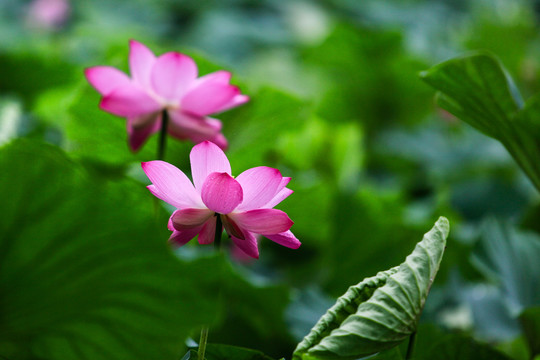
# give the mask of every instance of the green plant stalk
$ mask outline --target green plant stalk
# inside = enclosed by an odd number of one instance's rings
[[[222,222],[220,214],[217,213],[215,214],[216,218],[216,225],[214,241],[214,248],[218,251],[219,251],[221,247],[222,227]]]
[[[198,351],[198,360],[204,360],[205,351],[207,342],[209,328],[207,326],[203,326],[201,333]],[[222,227],[222,223],[221,219],[220,214],[216,213],[216,224],[214,242],[214,247],[218,252],[220,249],[221,243]]]
[[[416,332],[414,332],[410,335],[409,339],[408,346],[406,354],[405,360],[409,360],[412,359],[412,355],[414,350],[416,337]]]
[[[205,352],[207,341],[209,328],[207,326],[203,326],[201,333],[199,345],[198,350],[198,360],[204,360],[205,358]]]
[[[166,147],[167,133],[169,118],[167,110],[163,110],[162,113],[162,122],[159,135],[158,146],[157,159],[160,160],[164,160],[165,152]]]

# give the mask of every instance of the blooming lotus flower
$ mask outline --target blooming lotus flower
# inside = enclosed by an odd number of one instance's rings
[[[142,168],[153,184],[147,187],[154,195],[177,208],[170,218],[168,228],[173,232],[169,240],[180,246],[185,244],[197,235],[200,245],[213,243],[218,216],[224,226],[216,230],[221,234],[224,228],[236,246],[253,258],[259,257],[256,235],[260,234],[281,245],[294,249],[302,245],[289,229],[294,224],[285,212],[273,208],[293,192],[287,188],[290,178],[282,176],[279,170],[263,166],[253,168],[245,171],[235,178],[232,177],[230,164],[224,152],[217,146],[208,140],[193,147],[190,156],[193,184],[183,172],[171,164],[159,160],[142,163]]]
[[[170,120],[168,126],[168,133],[179,139],[189,139],[197,144],[208,139],[222,148],[227,148],[227,142],[221,131],[222,125],[220,121],[209,117],[208,115],[221,112],[247,102],[249,99],[246,95],[242,95],[237,87],[230,84],[231,73],[224,71],[218,71],[198,78],[198,69],[193,59],[181,53],[169,52],[157,57],[145,46],[131,39],[129,61],[131,78],[115,68],[107,66],[97,66],[86,69],[85,74],[88,81],[103,97],[100,104],[100,108],[112,114],[127,118],[127,127],[130,148],[134,151],[138,150],[150,135],[158,131],[161,127],[163,111],[166,111]]]
[[[67,20],[70,14],[70,4],[68,0],[33,0],[30,4],[28,9],[27,18],[28,25],[33,28],[47,30],[53,30],[61,27]]]

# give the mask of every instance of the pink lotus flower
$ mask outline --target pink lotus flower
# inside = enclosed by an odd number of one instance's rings
[[[101,109],[118,116],[126,117],[130,148],[134,151],[138,150],[148,137],[160,129],[162,113],[166,111],[170,119],[168,126],[169,134],[179,139],[189,139],[197,144],[208,139],[224,149],[228,143],[221,132],[222,125],[219,120],[207,117],[211,114],[221,112],[247,102],[249,99],[246,95],[242,95],[237,87],[230,84],[231,73],[224,71],[218,71],[198,78],[198,70],[194,61],[186,55],[174,51],[156,57],[145,45],[131,39],[129,61],[131,78],[115,68],[107,66],[97,66],[86,69],[85,74],[88,81],[103,97],[100,104]]]
[[[30,3],[26,19],[29,26],[33,28],[47,30],[53,30],[61,27],[67,20],[70,14],[70,4],[68,0],[35,0]]]
[[[148,187],[152,194],[177,208],[169,219],[169,230],[173,231],[169,241],[181,246],[185,244],[197,235],[200,244],[211,244],[214,240],[218,216],[235,245],[252,258],[259,258],[256,234],[260,234],[281,245],[294,249],[302,245],[289,229],[294,224],[285,212],[273,208],[294,191],[286,188],[291,178],[282,176],[279,170],[264,166],[248,169],[235,178],[232,177],[230,164],[224,152],[217,146],[207,140],[193,147],[190,156],[193,184],[183,172],[171,164],[159,160],[142,163],[142,168],[152,182]],[[217,229],[220,236],[223,229]]]

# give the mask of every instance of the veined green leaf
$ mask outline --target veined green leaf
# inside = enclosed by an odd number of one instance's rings
[[[86,360],[133,359],[177,359],[182,351],[184,340],[193,329],[213,321],[218,311],[219,300],[215,295],[215,289],[227,272],[221,258],[212,257],[183,262],[174,256],[166,243],[165,215],[157,223],[155,208],[151,196],[141,184],[125,179],[113,182],[89,175],[83,167],[70,159],[58,148],[25,140],[17,140],[0,149],[0,254],[0,358],[13,359]]]
[[[437,65],[428,70],[421,73],[422,79],[430,85],[441,92],[438,103],[447,110],[489,136],[499,139],[508,128],[510,120],[521,105],[522,101],[514,86],[499,61],[493,56],[487,53],[480,53],[453,59]]]
[[[439,105],[443,108],[483,133],[500,141],[527,175],[539,191],[540,189],[540,128],[537,118],[540,111],[540,101],[536,98],[531,99],[523,108],[523,101],[519,92],[498,59],[488,53],[481,52],[472,55],[456,58],[439,64],[420,74],[423,80],[440,92],[437,97]]]
[[[425,301],[440,264],[444,250],[449,229],[449,224],[447,218],[441,217],[401,265],[366,279],[349,289],[317,323],[311,331],[297,347],[293,355],[293,359],[352,359],[373,354],[397,345],[415,331]]]

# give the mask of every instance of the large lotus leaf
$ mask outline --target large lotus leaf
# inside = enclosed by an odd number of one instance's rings
[[[293,359],[353,359],[372,354],[395,346],[415,332],[422,309],[440,264],[444,250],[449,229],[448,219],[441,217],[432,228],[416,246],[414,250],[400,266],[380,273],[351,287],[317,323],[311,331],[298,346],[293,355]]]
[[[505,131],[508,131],[509,121],[520,106],[522,101],[515,88],[499,61],[493,56],[487,53],[480,53],[472,55],[456,58],[437,65],[428,70],[421,73],[423,80],[441,92],[438,103],[447,110],[489,136],[499,139]]]
[[[537,118],[540,107],[538,99],[532,98],[523,108],[523,102],[517,89],[498,59],[488,53],[481,52],[471,55],[452,59],[437,65],[428,70],[421,73],[423,80],[439,91],[438,102],[440,106],[485,134],[499,140],[506,148],[536,187],[540,191],[540,136]]]
[[[0,283],[0,357],[12,359],[94,359],[177,359],[181,355],[184,339],[197,327],[212,322],[219,307],[215,291],[226,271],[220,258],[212,257],[189,261],[178,260],[167,246],[166,214],[160,212],[143,185],[126,179],[109,182],[87,173],[83,167],[71,160],[57,147],[20,139],[0,149]]]

